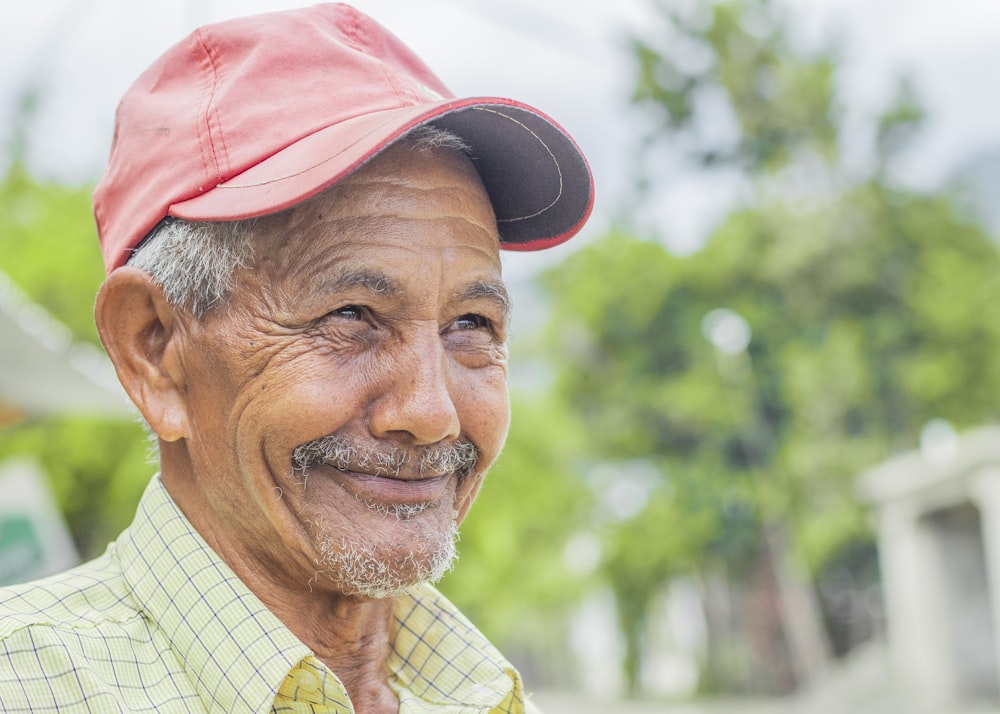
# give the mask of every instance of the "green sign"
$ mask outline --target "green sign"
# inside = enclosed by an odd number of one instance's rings
[[[28,517],[21,515],[0,516],[0,586],[19,582],[38,567],[44,558],[42,547],[35,525]]]

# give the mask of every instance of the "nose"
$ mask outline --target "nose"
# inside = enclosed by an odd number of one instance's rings
[[[460,433],[459,415],[453,400],[449,376],[449,359],[435,326],[418,337],[411,337],[407,343],[394,346],[394,358],[387,360],[387,372],[384,376],[385,388],[372,403],[369,420],[369,429],[376,438],[394,437],[415,445],[427,445],[457,438]]]

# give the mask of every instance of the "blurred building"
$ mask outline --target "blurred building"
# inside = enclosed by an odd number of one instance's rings
[[[861,483],[862,495],[876,507],[886,611],[890,665],[900,685],[922,700],[946,707],[1000,706],[1000,621],[996,618],[1000,612],[1000,427],[992,426],[959,436],[940,429],[916,451],[893,458],[863,475]]]
[[[97,347],[75,341],[70,331],[29,299],[4,273],[0,272],[0,437],[20,423],[62,414],[78,414],[131,419],[133,413],[106,357]],[[36,578],[70,567],[78,561],[78,556],[39,466],[30,460],[19,459],[0,463],[0,585]]]
[[[25,295],[6,274],[0,271],[0,428],[23,418],[35,418],[59,414],[78,413],[117,418],[130,418],[131,408],[104,353],[95,346],[76,341],[68,328],[58,322]]]

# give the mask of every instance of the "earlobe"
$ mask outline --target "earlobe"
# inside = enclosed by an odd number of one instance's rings
[[[126,266],[115,270],[108,276],[98,293],[95,311],[96,322],[102,342],[114,365],[120,381],[154,432],[164,441],[174,441],[187,436],[187,425],[183,367],[177,350],[183,335],[181,316],[168,301],[159,287],[145,271]]]

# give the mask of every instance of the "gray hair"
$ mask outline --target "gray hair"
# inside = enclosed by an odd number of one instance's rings
[[[227,222],[196,222],[167,217],[131,253],[126,264],[146,271],[160,287],[170,304],[185,309],[197,318],[226,302],[232,288],[236,270],[250,266],[254,256],[255,219]],[[471,148],[460,136],[432,125],[421,125],[402,137],[399,142],[408,144],[413,150],[426,151],[438,149],[451,150],[470,156]]]

